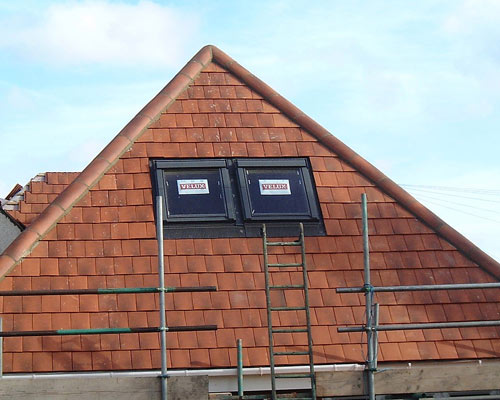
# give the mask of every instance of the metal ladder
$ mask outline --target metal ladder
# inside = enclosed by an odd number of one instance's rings
[[[314,370],[311,329],[308,290],[308,279],[306,263],[304,233],[304,228],[302,223],[300,223],[300,235],[298,240],[286,242],[278,241],[268,241],[265,223],[262,228],[264,263],[266,298],[269,342],[269,350],[271,373],[272,397],[273,400],[281,399],[277,396],[276,389],[276,379],[309,378],[311,385],[310,396],[306,397],[299,397],[293,399],[316,400],[316,387]],[[273,335],[283,333],[295,333],[298,332],[307,332],[308,347],[308,351],[291,351],[275,352],[274,345]],[[307,355],[309,359],[309,373],[299,374],[275,374],[275,356],[303,356]],[[284,264],[274,263],[269,263],[268,250],[269,246],[296,246],[301,248],[301,262]],[[303,290],[304,305],[292,307],[276,307],[271,304],[271,291],[276,290],[293,290],[299,289]],[[272,313],[277,311],[300,311],[305,313],[306,321],[306,326],[291,326],[284,328],[273,328],[272,323]],[[298,268],[302,270],[303,283],[296,285],[270,285],[272,273],[280,271],[287,268]]]

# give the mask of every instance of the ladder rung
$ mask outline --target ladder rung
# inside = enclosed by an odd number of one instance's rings
[[[301,267],[304,265],[301,263],[275,263],[271,264],[268,264],[268,267],[284,268],[291,267]]]
[[[268,287],[271,289],[303,289],[306,287],[303,285],[272,285]]]
[[[277,374],[276,373],[275,378],[281,379],[292,378],[311,378],[311,374]]]
[[[273,328],[272,333],[284,333],[303,332],[308,332],[307,328],[283,328],[279,329],[274,329]]]
[[[271,307],[270,310],[273,311],[287,311],[298,310],[302,310],[302,311],[306,310],[306,307],[302,306],[303,307]]]
[[[267,242],[265,243],[269,246],[300,246],[301,244],[301,242],[300,241],[284,242],[278,242],[275,241],[271,242]]]
[[[275,352],[272,354],[278,356],[289,355],[309,355],[309,352],[305,351],[292,351],[286,352],[287,351],[283,352]]]

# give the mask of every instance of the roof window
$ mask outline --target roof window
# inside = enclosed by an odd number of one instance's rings
[[[304,158],[254,159],[241,159],[194,159],[152,160],[151,164],[156,193],[164,197],[164,222],[165,236],[173,238],[230,237],[252,237],[259,236],[262,223],[267,223],[269,236],[282,236],[295,235],[298,228],[298,222],[303,222],[306,235],[325,235],[309,161]]]
[[[249,160],[240,159],[236,161],[245,220],[270,220],[288,220],[303,221],[319,219],[319,212],[310,173],[305,159],[295,159]]]
[[[165,222],[220,221],[234,221],[234,214],[233,203],[231,199],[231,189],[226,160],[159,160],[155,162],[156,178],[160,195],[165,199]]]

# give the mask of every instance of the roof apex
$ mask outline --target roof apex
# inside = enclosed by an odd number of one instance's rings
[[[500,264],[447,224],[379,170],[364,159],[320,125],[218,48],[212,45],[207,45],[202,48],[175,76],[118,134],[75,179],[33,222],[30,226],[19,235],[0,257],[0,281],[35,248],[38,243],[57,223],[86,194],[134,143],[160,116],[193,81],[210,62],[215,62],[225,68],[278,109],[306,130],[328,148],[375,184],[442,237],[451,243],[464,254],[498,279],[500,279]]]

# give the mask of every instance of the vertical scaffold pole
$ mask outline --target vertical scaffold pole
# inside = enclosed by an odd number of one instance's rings
[[[242,343],[242,339],[237,339],[237,367],[238,377],[237,381],[238,385],[238,397],[240,400],[243,399],[243,364]]]
[[[158,247],[158,263],[159,285],[160,290],[159,295],[160,328],[161,360],[161,395],[162,400],[167,400],[167,364],[166,341],[166,333],[167,327],[166,327],[165,304],[165,295],[164,256],[163,233],[163,205],[162,196],[157,196],[156,201],[156,228]]]
[[[377,369],[378,365],[378,330],[376,330],[379,324],[379,303],[375,303],[374,306],[374,312],[373,317],[374,325],[375,329],[373,337],[373,348],[374,352],[373,357],[373,366],[375,370]]]
[[[374,377],[374,354],[373,321],[373,292],[371,283],[370,272],[369,246],[368,229],[367,197],[364,192],[361,197],[362,207],[363,248],[364,258],[364,283],[366,302],[366,316],[367,338],[367,362],[366,369],[368,392],[370,400],[375,400]]]

